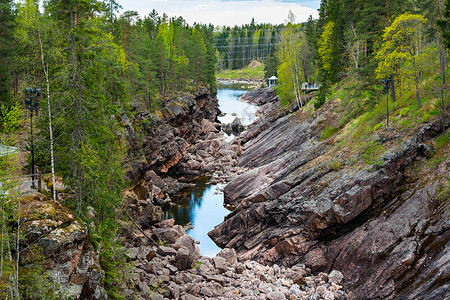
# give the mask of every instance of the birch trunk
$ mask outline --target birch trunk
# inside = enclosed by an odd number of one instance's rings
[[[40,30],[38,30],[38,35],[41,51],[41,61],[43,70],[45,77],[46,82],[47,98],[48,113],[49,123],[49,128],[50,148],[51,164],[52,186],[52,191],[53,199],[58,200],[56,199],[55,178],[54,155],[54,145],[52,125],[52,118],[50,100],[50,90],[49,81],[48,64],[47,67],[45,65],[43,51],[43,46],[40,33]]]

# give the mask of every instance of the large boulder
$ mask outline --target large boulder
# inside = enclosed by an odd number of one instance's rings
[[[76,219],[72,211],[58,202],[51,200],[40,192],[24,195],[20,201],[20,220],[24,238],[20,246],[23,252],[21,256],[20,264],[24,266],[32,264],[44,259],[44,265],[48,270],[51,277],[58,283],[62,292],[75,299],[105,299],[106,295],[103,288],[104,272],[99,263],[99,257],[88,237],[88,230],[87,225]]]

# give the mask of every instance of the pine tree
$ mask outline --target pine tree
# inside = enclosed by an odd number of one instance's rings
[[[13,103],[10,96],[10,87],[11,69],[9,68],[12,57],[12,53],[14,53],[14,38],[13,34],[14,24],[14,16],[12,10],[13,4],[13,0],[0,0],[0,105],[5,104],[8,106],[12,105]]]

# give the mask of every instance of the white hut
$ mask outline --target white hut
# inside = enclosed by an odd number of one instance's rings
[[[273,76],[268,79],[268,81],[269,87],[276,86],[276,82],[278,78],[277,77],[273,75]]]

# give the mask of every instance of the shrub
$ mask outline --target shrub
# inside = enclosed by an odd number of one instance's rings
[[[382,122],[378,123],[373,129],[373,131],[376,131],[382,127],[384,123]]]
[[[410,110],[410,108],[408,107],[406,107],[402,109],[399,114],[402,118],[403,117],[407,116]]]

